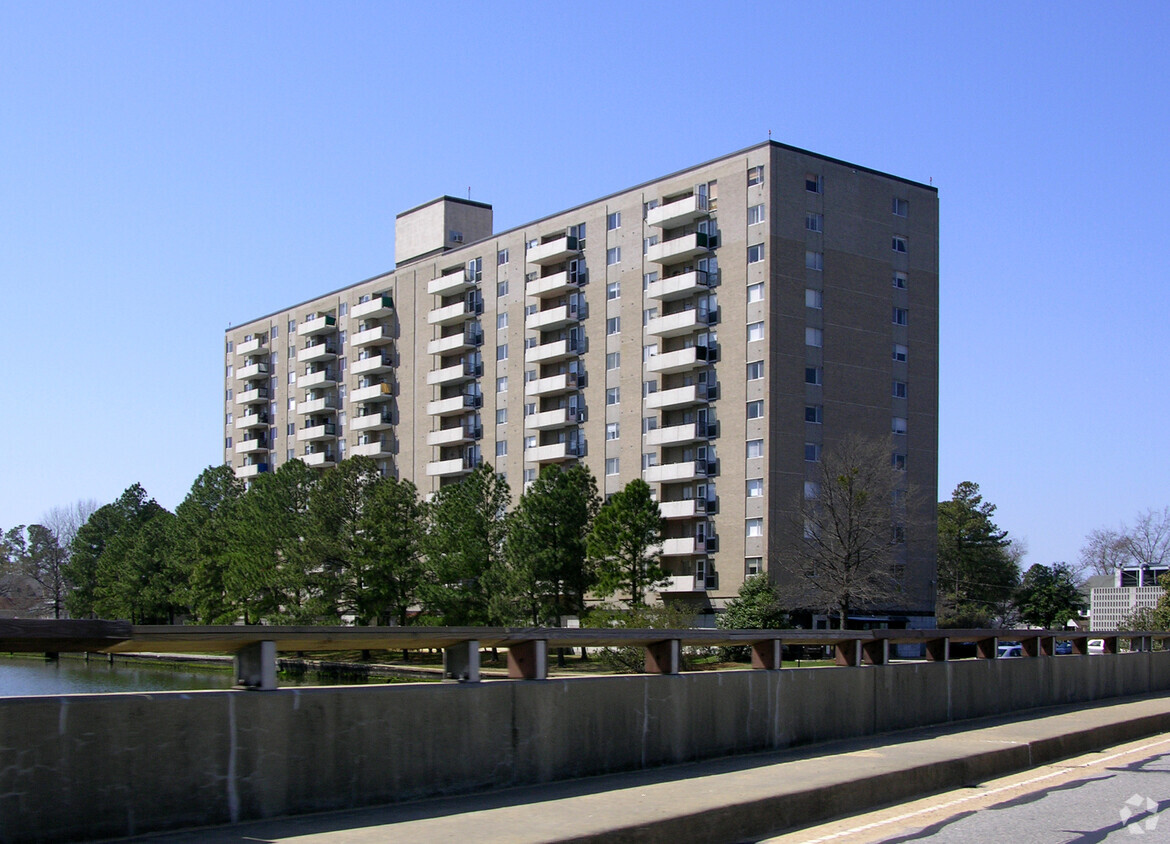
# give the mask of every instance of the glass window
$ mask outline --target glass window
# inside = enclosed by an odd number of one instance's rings
[[[806,174],[805,180],[806,182],[806,191],[814,193],[823,193],[823,180],[821,175],[817,174]]]
[[[906,434],[907,430],[907,422],[906,418],[900,417],[893,417],[891,431],[895,434]]]
[[[621,258],[621,247],[612,247],[607,250],[606,261],[608,265],[614,265],[620,262]]]
[[[497,346],[497,353],[496,357],[497,361],[507,360],[509,353],[508,344],[505,343]]]
[[[643,316],[642,323],[644,326],[654,319],[658,317],[658,311],[657,307],[652,307],[643,310]]]
[[[656,245],[659,241],[659,235],[652,235],[643,239],[643,253],[644,255],[648,253],[650,247]]]
[[[606,354],[606,369],[611,370],[619,368],[620,364],[620,352],[614,352]]]
[[[495,442],[495,453],[497,457],[506,456],[508,451],[507,446],[507,440]]]
[[[621,212],[617,211],[607,215],[607,230],[614,230],[620,228],[621,224]]]
[[[497,265],[505,265],[509,263],[509,250],[505,248],[498,251],[497,256]]]
[[[747,380],[759,380],[763,378],[764,362],[762,361],[747,362],[746,371]]]
[[[644,273],[643,280],[643,290],[647,289],[650,284],[657,281],[659,277],[658,271]]]
[[[606,296],[607,300],[612,300],[618,298],[620,295],[620,282],[616,281],[606,284]]]
[[[607,319],[606,326],[606,331],[607,335],[612,335],[618,333],[620,330],[620,317],[611,317]]]
[[[764,282],[759,282],[747,286],[747,299],[748,303],[763,301],[764,297]]]
[[[892,356],[893,360],[903,362],[907,361],[908,355],[908,349],[905,345],[895,344],[893,348]]]
[[[821,458],[821,445],[816,443],[805,443],[804,450],[805,457],[804,458],[806,462],[819,462]]]
[[[615,440],[619,438],[619,424],[616,422],[606,423],[605,434],[605,440]]]
[[[750,264],[761,262],[764,258],[764,244],[757,244],[748,247],[747,254],[747,263]]]
[[[746,456],[748,459],[755,458],[759,458],[763,456],[763,440],[761,439],[746,440]]]
[[[805,384],[818,385],[822,384],[822,370],[818,367],[806,367],[805,376]]]
[[[892,238],[891,245],[894,252],[905,253],[908,251],[906,238],[899,236],[893,236]]]
[[[749,420],[762,418],[764,414],[764,405],[763,400],[755,400],[747,403],[747,418]]]
[[[750,577],[762,574],[762,557],[745,557],[745,576]]]
[[[760,320],[759,322],[749,323],[747,327],[747,340],[750,342],[763,340],[765,338],[764,327],[764,323]]]
[[[496,392],[503,392],[507,391],[508,387],[508,376],[501,376],[496,379]]]
[[[908,200],[896,197],[892,198],[892,213],[897,216],[906,217],[908,213]]]
[[[755,478],[746,480],[746,497],[751,498],[763,497],[763,478]]]
[[[907,277],[905,273],[898,272],[894,272],[892,279],[892,287],[900,289],[905,289],[907,286]]]
[[[612,387],[606,389],[606,405],[614,405],[619,403],[620,399],[620,387]]]
[[[820,491],[819,483],[812,481],[804,481],[804,496],[805,500],[814,500],[819,496]]]
[[[898,398],[907,398],[907,386],[906,382],[894,380],[892,386],[892,396]]]
[[[904,308],[894,307],[892,310],[892,322],[895,324],[904,326],[908,324],[908,310]]]
[[[762,537],[762,518],[750,518],[745,520],[745,537]]]
[[[806,289],[805,294],[805,301],[806,307],[818,309],[823,308],[823,294],[821,290]]]
[[[507,328],[508,324],[508,312],[502,312],[497,315],[497,330]]]
[[[906,455],[896,452],[892,454],[891,464],[894,469],[898,471],[905,471],[906,467]]]
[[[617,475],[619,472],[619,459],[615,457],[613,458],[607,458],[605,462],[605,475]]]
[[[502,297],[507,295],[509,291],[509,284],[507,280],[501,280],[497,285],[497,296]]]
[[[823,269],[823,253],[814,251],[806,251],[806,268],[811,270],[822,271]]]
[[[762,164],[754,167],[749,168],[747,172],[747,185],[750,186],[761,184],[763,181],[763,176],[764,168]]]
[[[806,230],[813,232],[823,232],[823,215],[819,213],[810,213],[812,212],[806,214]]]
[[[823,409],[822,405],[811,405],[805,407],[805,421],[811,423],[821,424],[823,417]]]
[[[748,226],[761,223],[765,221],[765,207],[762,203],[748,208],[747,219]]]
[[[507,408],[498,408],[496,411],[496,424],[505,424],[507,421]]]
[[[658,354],[658,348],[657,344],[648,344],[643,346],[643,361],[647,361]]]
[[[823,333],[820,328],[806,327],[805,332],[805,342],[807,346],[814,347],[823,347]]]

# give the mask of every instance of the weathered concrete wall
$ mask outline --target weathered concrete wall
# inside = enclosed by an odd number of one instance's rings
[[[431,795],[552,780],[830,740],[1049,705],[1075,703],[1170,689],[1170,652],[1102,656],[926,663],[847,669],[796,669],[449,685],[433,684],[295,689],[264,693],[214,692],[89,695],[0,699],[0,841],[84,839],[397,801]]]

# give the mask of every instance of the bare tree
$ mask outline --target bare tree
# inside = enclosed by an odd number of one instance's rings
[[[900,591],[898,565],[906,534],[911,528],[905,521],[913,508],[908,506],[905,473],[891,467],[891,448],[889,442],[849,436],[834,448],[823,451],[816,485],[809,488],[797,511],[798,530],[804,538],[778,557],[779,569],[787,574],[785,590],[805,608],[838,613],[840,625],[844,627],[851,609],[877,607],[894,600]]]
[[[1111,575],[1120,568],[1132,564],[1132,556],[1126,531],[1123,525],[1120,530],[1109,528],[1095,529],[1086,537],[1086,541],[1080,552],[1080,567],[1082,576],[1091,575]]]
[[[81,527],[98,508],[96,500],[77,500],[72,505],[52,507],[42,518],[41,525],[30,527],[30,536],[34,527],[41,527],[43,532],[37,534],[38,553],[35,577],[44,589],[45,612],[56,618],[61,618],[69,585],[64,573],[70,554],[73,541]]]
[[[1139,515],[1133,528],[1127,531],[1127,548],[1135,563],[1139,565],[1154,567],[1165,567],[1170,559],[1170,506],[1159,511],[1151,509]]]

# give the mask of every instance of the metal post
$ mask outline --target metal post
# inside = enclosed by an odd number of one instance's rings
[[[444,682],[476,683],[480,681],[480,657],[478,640],[468,640],[443,648]]]
[[[234,663],[236,678],[235,687],[251,690],[267,691],[277,689],[277,671],[275,641],[267,640],[248,644],[234,654]]]

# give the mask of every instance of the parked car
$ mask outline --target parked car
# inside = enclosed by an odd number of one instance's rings
[[[1023,655],[1021,643],[1001,643],[998,647],[998,658],[1005,658],[1022,657]]]
[[[1055,642],[1055,654],[1060,655],[1067,655],[1073,653],[1073,646],[1071,641],[1067,640]]]
[[[1089,654],[1102,654],[1104,651],[1104,643],[1102,639],[1089,639],[1087,648]]]

